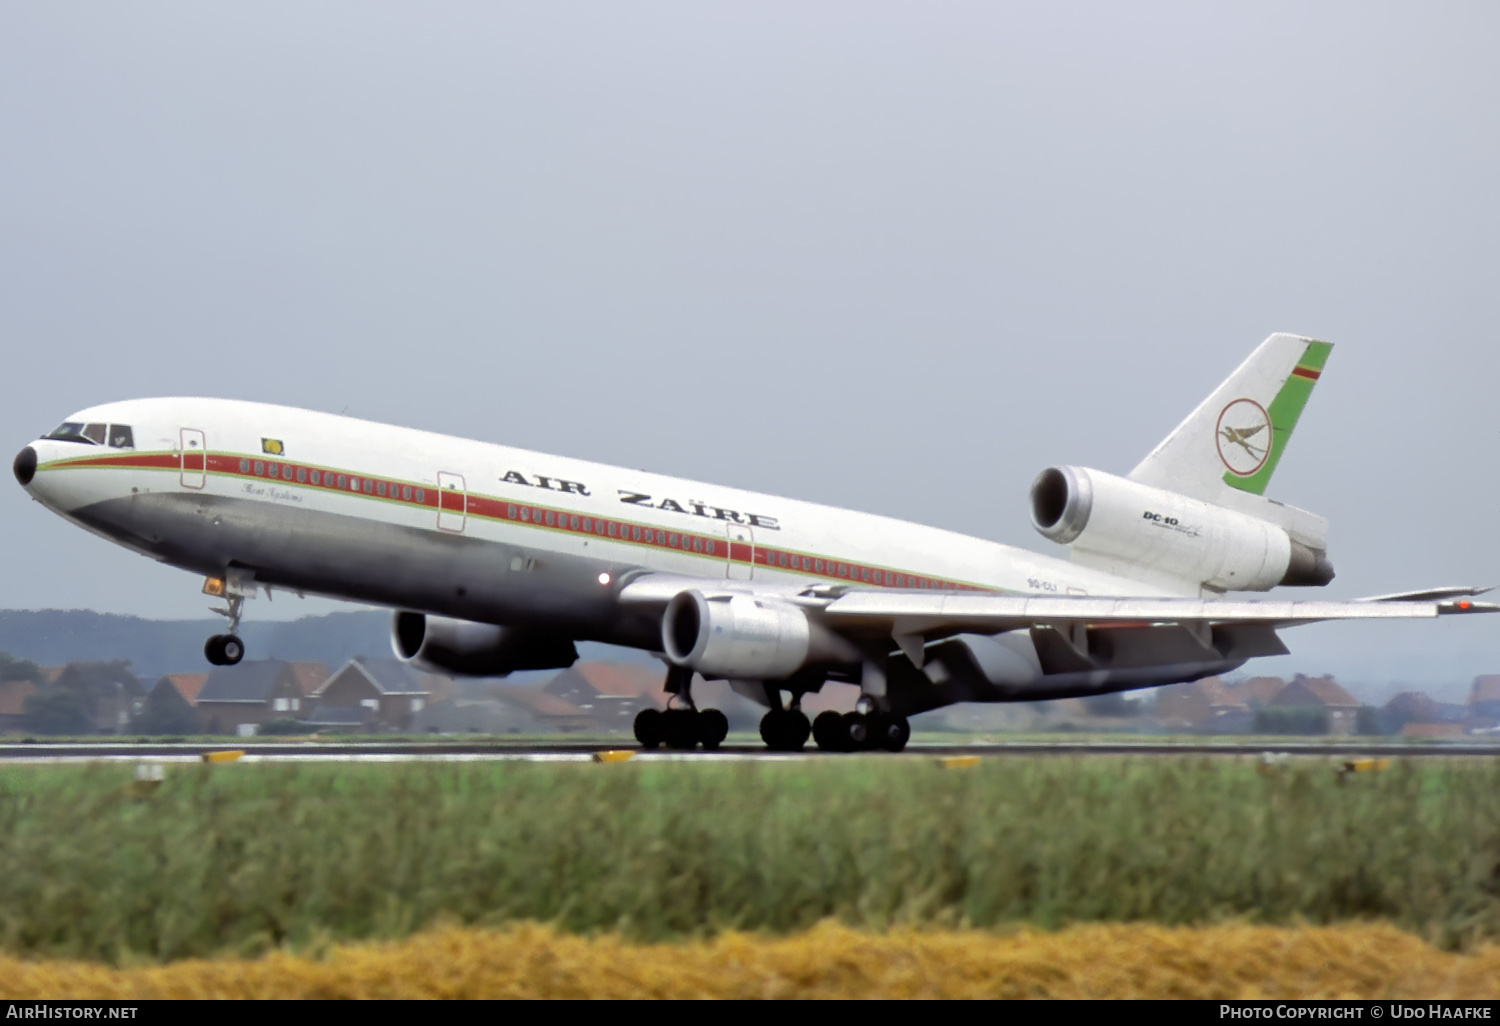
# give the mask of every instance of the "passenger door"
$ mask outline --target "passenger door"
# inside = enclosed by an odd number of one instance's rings
[[[439,529],[455,533],[464,531],[466,519],[466,488],[464,476],[449,472],[438,472],[438,516],[437,525]]]
[[[726,565],[726,578],[736,580],[749,580],[753,579],[755,550],[753,531],[748,525],[729,523],[726,528],[729,550]]]
[[[200,490],[206,486],[206,442],[204,431],[183,427],[180,431],[180,482],[183,487]]]

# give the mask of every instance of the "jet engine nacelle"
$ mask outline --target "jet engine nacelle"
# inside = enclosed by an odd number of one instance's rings
[[[674,665],[689,667],[707,677],[755,680],[783,680],[813,662],[858,662],[860,653],[850,643],[810,620],[803,608],[788,602],[741,593],[706,596],[696,589],[679,593],[670,601],[662,621],[663,651]]]
[[[1036,478],[1030,493],[1032,524],[1044,537],[1072,547],[1090,565],[1127,564],[1144,571],[1221,590],[1263,591],[1278,585],[1326,585],[1334,575],[1325,553],[1292,540],[1284,528],[1257,517],[1088,468],[1065,466],[1047,468]]]
[[[492,625],[405,611],[395,613],[392,625],[392,646],[397,659],[424,670],[466,676],[503,676],[515,671],[566,668],[578,659],[573,640],[520,627]]]

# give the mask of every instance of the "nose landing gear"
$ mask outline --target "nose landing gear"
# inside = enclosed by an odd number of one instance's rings
[[[216,666],[230,666],[238,664],[245,654],[245,645],[237,633],[245,596],[228,591],[222,581],[211,579],[205,586],[205,592],[214,593],[211,589],[217,582],[217,592],[225,598],[227,608],[211,610],[229,619],[229,633],[211,636],[205,643],[204,654],[209,663]]]

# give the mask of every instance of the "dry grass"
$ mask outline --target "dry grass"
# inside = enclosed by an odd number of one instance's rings
[[[189,961],[121,970],[91,963],[0,961],[0,999],[306,998],[830,998],[875,997],[1013,998],[1422,998],[1494,998],[1500,991],[1500,947],[1486,945],[1467,955],[1443,952],[1387,924],[1288,928],[1237,925],[1182,929],[1147,925],[1092,925],[1003,936],[977,931],[900,930],[869,934],[829,922],[783,939],[728,932],[711,939],[666,945],[632,944],[614,935],[586,938],[527,923],[498,931],[446,928],[399,941],[332,947],[320,960],[278,952],[258,960]]]

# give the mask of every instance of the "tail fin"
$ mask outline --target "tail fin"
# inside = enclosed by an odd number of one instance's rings
[[[1258,515],[1284,525],[1308,544],[1325,545],[1326,523],[1319,518],[1262,498],[1300,416],[1331,351],[1333,344],[1280,332],[1265,340],[1238,368],[1127,476],[1132,480]]]

